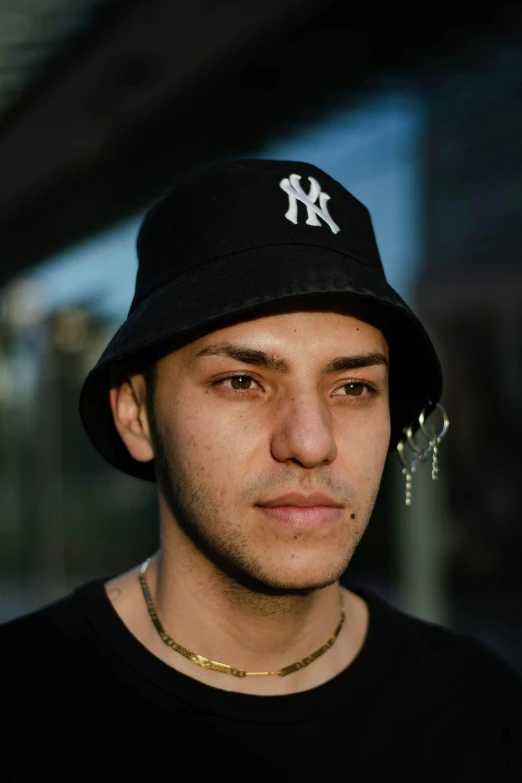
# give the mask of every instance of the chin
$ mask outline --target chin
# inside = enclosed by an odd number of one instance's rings
[[[346,562],[339,562],[338,567],[333,566],[331,561],[324,560],[314,563],[298,563],[287,562],[275,564],[271,568],[266,564],[260,568],[257,577],[261,581],[269,588],[286,591],[310,592],[323,589],[337,582],[346,570]]]

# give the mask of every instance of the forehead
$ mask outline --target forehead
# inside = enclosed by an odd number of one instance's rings
[[[207,333],[186,346],[184,350],[187,359],[196,357],[203,347],[224,341],[237,341],[261,349],[283,354],[299,352],[304,350],[308,353],[337,351],[342,348],[344,352],[367,350],[379,350],[388,357],[388,344],[382,332],[374,325],[349,312],[309,306],[305,309],[301,307],[257,313]]]

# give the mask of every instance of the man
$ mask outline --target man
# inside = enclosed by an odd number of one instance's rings
[[[387,456],[394,451],[405,427],[414,431],[440,400],[443,379],[435,351],[419,320],[386,282],[367,209],[326,173],[306,163],[259,160],[215,164],[183,180],[147,213],[138,238],[139,265],[135,296],[128,317],[85,382],[80,401],[81,417],[94,444],[110,463],[131,475],[157,482],[161,539],[160,550],[127,573],[88,583],[55,604],[4,625],[1,638],[4,661],[4,750],[9,780],[255,780],[294,781],[381,779],[383,772],[400,781],[522,781],[522,680],[503,659],[474,639],[399,612],[369,589],[339,584],[369,522]]]

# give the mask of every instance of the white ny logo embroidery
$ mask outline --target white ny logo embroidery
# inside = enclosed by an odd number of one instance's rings
[[[326,222],[334,234],[338,233],[340,229],[331,217],[328,211],[327,204],[330,197],[327,193],[321,191],[321,187],[315,178],[309,176],[310,188],[308,195],[305,193],[300,183],[301,176],[296,174],[291,174],[289,178],[283,178],[280,182],[280,186],[287,194],[289,198],[289,207],[284,216],[296,225],[298,221],[298,200],[305,204],[307,211],[307,217],[306,224],[313,226],[321,226],[319,217]],[[315,203],[319,197],[319,206]]]

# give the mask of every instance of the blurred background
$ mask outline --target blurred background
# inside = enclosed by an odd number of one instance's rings
[[[386,467],[374,515],[342,582],[365,584],[400,609],[481,639],[522,672],[522,29],[521,4],[487,0],[472,7],[458,0],[417,7],[401,2],[379,6],[323,0],[190,0],[0,0],[0,622],[30,612],[92,578],[108,577],[138,564],[158,545],[155,488],[108,467],[89,442],[78,416],[78,394],[84,378],[126,315],[132,298],[136,271],[135,241],[141,214],[177,176],[208,161],[241,157],[281,158],[313,162],[340,181],[370,209],[388,280],[424,320],[440,354],[445,374],[444,403],[452,424],[440,448],[440,479],[433,483],[429,463],[414,475],[412,507],[404,506],[404,480],[395,454]]]

